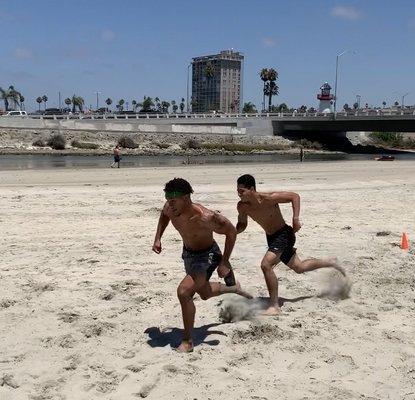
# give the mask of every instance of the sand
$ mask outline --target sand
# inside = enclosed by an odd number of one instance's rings
[[[410,161],[381,162],[359,161],[271,165],[184,166],[179,168],[102,169],[0,171],[0,249],[2,256],[0,269],[0,399],[165,399],[415,399],[415,258],[414,251],[404,252],[398,246],[402,232],[407,230],[410,241],[415,242],[415,163]],[[246,172],[256,175],[259,190],[296,190],[302,197],[301,217],[303,226],[296,239],[300,257],[337,256],[347,271],[352,287],[348,298],[341,299],[346,283],[336,272],[319,270],[298,276],[283,265],[277,267],[283,313],[276,317],[260,317],[256,312],[267,293],[259,265],[266,248],[264,234],[252,221],[238,238],[232,259],[238,278],[257,298],[250,303],[236,300],[235,294],[203,301],[196,297],[195,352],[181,355],[171,349],[179,344],[182,325],[180,308],[176,296],[176,287],[184,275],[181,259],[181,240],[170,225],[163,238],[164,251],[159,255],[150,252],[160,208],[163,203],[162,186],[170,178],[179,176],[189,179],[195,190],[194,199],[236,221],[235,178]],[[222,324],[219,314],[231,304],[245,320]],[[283,214],[290,220],[290,205],[283,205]]]

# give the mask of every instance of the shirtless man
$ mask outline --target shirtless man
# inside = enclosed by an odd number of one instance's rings
[[[302,273],[321,268],[335,268],[345,276],[343,268],[336,264],[336,258],[324,259],[309,259],[301,261],[296,253],[295,242],[295,234],[301,227],[299,218],[300,208],[300,197],[297,193],[289,192],[273,192],[265,193],[257,192],[255,180],[253,176],[246,174],[237,179],[237,190],[240,200],[237,205],[238,214],[237,233],[243,232],[247,226],[249,216],[263,228],[267,236],[268,250],[260,263],[270,296],[268,308],[264,311],[264,315],[277,315],[280,311],[278,304],[278,281],[272,268],[281,261],[297,273]],[[292,226],[287,225],[284,220],[279,207],[279,203],[292,203],[293,213]]]
[[[112,168],[116,165],[114,164],[118,164],[118,168],[120,168],[121,153],[120,146],[117,144],[113,151],[114,161],[111,165],[111,169]]]
[[[193,300],[194,293],[198,293],[202,300],[228,293],[235,293],[248,298],[253,298],[243,291],[239,283],[235,279],[229,260],[236,238],[236,229],[229,220],[217,212],[212,211],[199,204],[193,203],[190,196],[193,191],[192,186],[185,180],[178,177],[166,183],[164,190],[166,202],[160,216],[152,250],[158,254],[162,251],[161,238],[170,220],[183,239],[183,259],[186,273],[185,277],[178,286],[177,293],[181,305],[184,328],[183,339],[178,349],[181,352],[189,352],[193,351],[192,333],[195,316],[195,306]],[[226,235],[225,246],[223,256],[213,237],[213,232]],[[219,277],[224,278],[226,284],[215,282],[208,282],[216,267]]]

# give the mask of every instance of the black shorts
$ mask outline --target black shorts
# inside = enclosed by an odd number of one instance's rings
[[[293,256],[296,252],[296,248],[294,246],[296,240],[294,232],[292,226],[286,225],[271,235],[267,235],[268,250],[280,256],[280,260],[287,265]]]
[[[115,155],[114,158],[114,162],[120,162],[121,157],[117,155]]]
[[[189,275],[194,275],[202,273],[206,273],[206,280],[209,280],[211,276],[215,270],[218,266],[222,258],[222,254],[216,242],[214,242],[211,248],[204,250],[198,251],[194,251],[187,249],[184,246],[183,249],[182,258],[184,262],[186,273]]]

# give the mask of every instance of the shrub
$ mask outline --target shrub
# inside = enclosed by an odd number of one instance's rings
[[[312,142],[306,139],[302,139],[294,143],[293,146],[294,147],[298,147],[299,145],[304,148],[307,149],[312,149],[319,150],[323,149],[323,148],[322,144],[316,141]]]
[[[186,149],[200,149],[201,147],[201,143],[194,139],[190,139],[184,144],[183,148]]]
[[[123,148],[128,148],[133,149],[138,147],[138,145],[139,144],[135,143],[133,139],[129,137],[121,137],[118,141],[118,145]]]
[[[405,141],[402,134],[390,132],[374,132],[370,134],[370,138],[374,140],[375,142],[376,143],[382,146],[391,147],[404,147]]]
[[[46,143],[41,139],[39,139],[35,140],[32,144],[33,146],[38,147],[46,147]]]
[[[155,143],[155,145],[161,149],[168,149],[171,145],[172,144],[164,143]]]
[[[60,134],[55,134],[48,140],[47,145],[51,147],[52,149],[57,150],[64,150],[66,145],[66,139]]]
[[[283,144],[249,144],[227,143],[206,143],[201,146],[205,149],[212,150],[220,150],[222,149],[228,151],[248,152],[255,151],[271,151],[282,150],[287,148],[287,146]]]
[[[85,142],[80,142],[76,140],[72,140],[71,145],[72,147],[84,149],[98,149],[99,147],[99,145],[95,143]]]

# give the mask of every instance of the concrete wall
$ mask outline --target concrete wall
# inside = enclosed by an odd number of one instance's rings
[[[103,120],[81,119],[46,119],[16,118],[0,117],[0,128],[41,129],[58,130],[74,130],[124,132],[155,133],[177,133],[200,134],[221,134],[265,136],[273,136],[273,128],[271,120],[267,118],[194,118],[184,119],[168,118],[158,119],[154,118],[146,119]]]

